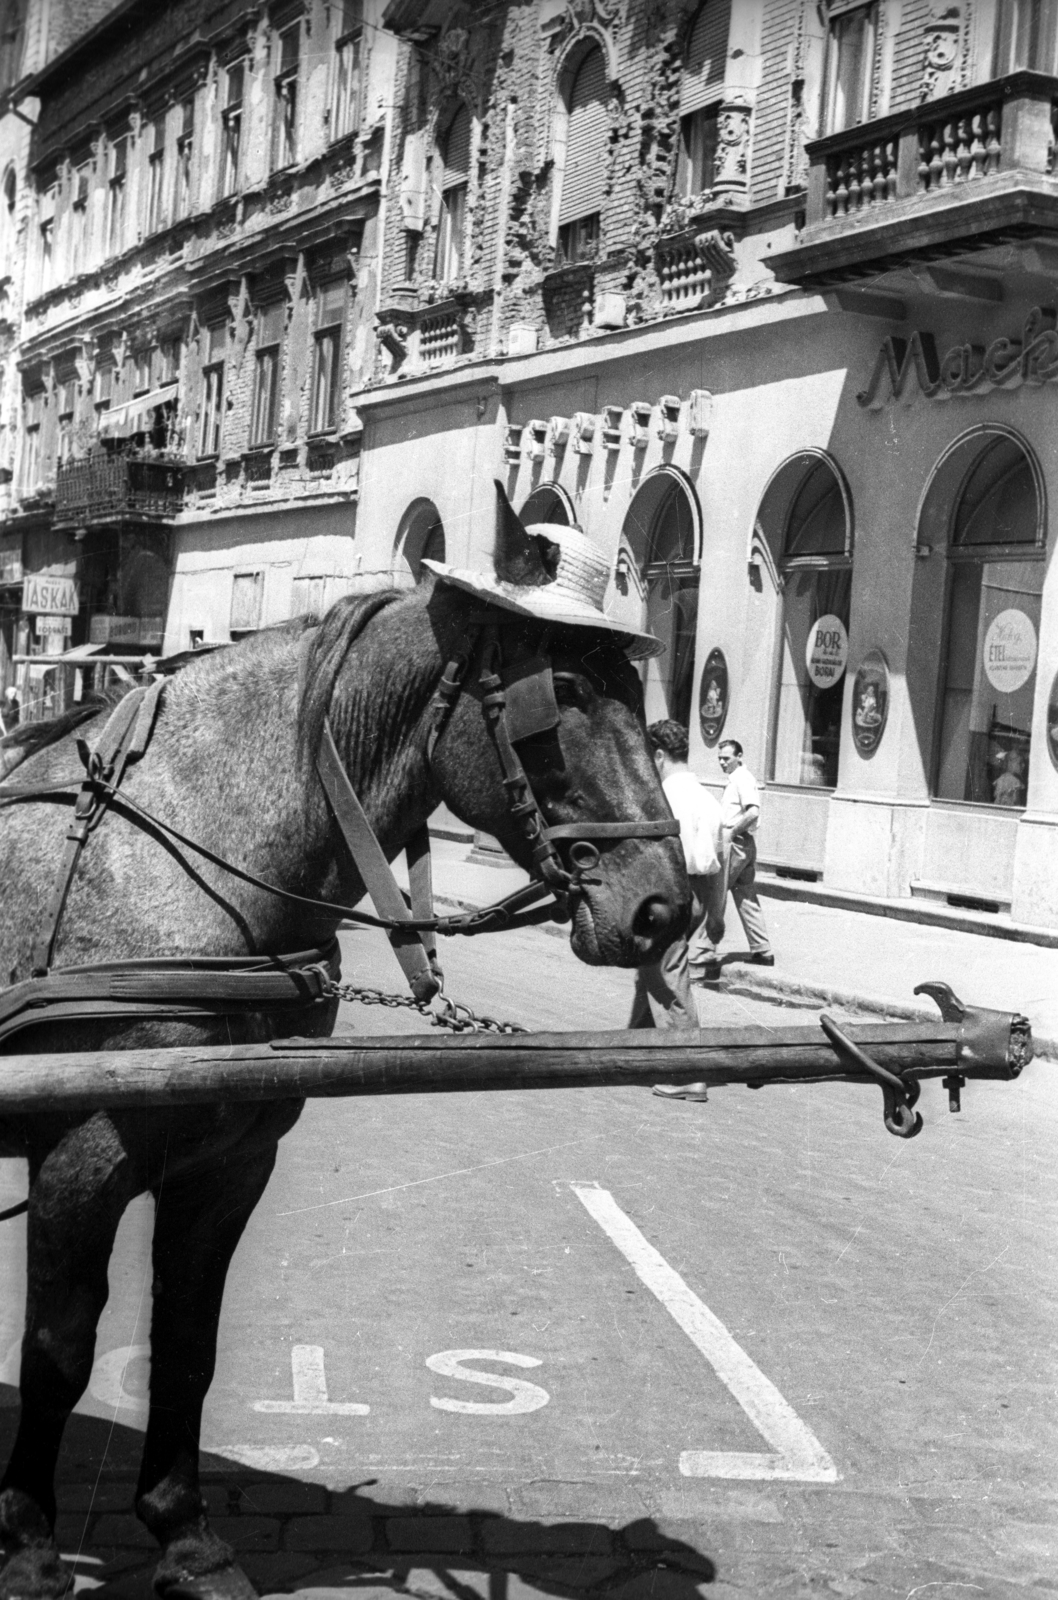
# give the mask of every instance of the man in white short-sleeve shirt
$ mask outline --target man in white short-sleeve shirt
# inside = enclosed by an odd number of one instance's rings
[[[727,888],[734,899],[750,948],[750,960],[759,965],[774,966],[774,958],[755,886],[756,834],[760,813],[760,791],[756,780],[742,762],[743,748],[737,740],[724,740],[718,748],[719,763],[727,781],[721,799],[723,839],[727,849]]]

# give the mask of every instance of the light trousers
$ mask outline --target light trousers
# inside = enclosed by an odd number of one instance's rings
[[[724,935],[723,917],[725,876],[722,868],[711,876],[689,875],[693,904],[691,927],[687,934],[677,939],[668,947],[660,961],[637,968],[631,1016],[627,1026],[631,1029],[650,1029],[697,1028],[699,1023],[688,964],[691,951],[697,956],[699,948],[711,949]]]

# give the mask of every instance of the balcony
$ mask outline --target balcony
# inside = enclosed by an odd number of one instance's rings
[[[184,468],[176,462],[127,454],[100,454],[59,464],[57,471],[54,525],[58,528],[88,527],[125,522],[162,523],[175,517],[183,507]]]
[[[769,263],[781,281],[817,287],[845,284],[945,257],[982,252],[1014,241],[1058,235],[1058,179],[1055,175],[1056,121],[1058,117],[1058,77],[1023,71],[811,143],[808,147],[810,169],[805,224],[796,247],[777,254]]]

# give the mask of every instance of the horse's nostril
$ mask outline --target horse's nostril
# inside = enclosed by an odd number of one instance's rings
[[[632,921],[632,931],[635,936],[656,943],[667,933],[674,932],[677,918],[676,908],[665,896],[653,895],[644,900],[637,909]]]

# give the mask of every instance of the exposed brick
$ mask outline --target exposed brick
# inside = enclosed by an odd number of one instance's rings
[[[365,1554],[372,1548],[374,1535],[371,1521],[364,1517],[329,1515],[294,1517],[286,1523],[283,1532],[283,1548],[289,1551],[313,1550],[323,1552],[338,1551]]]
[[[389,1518],[386,1524],[386,1535],[389,1548],[394,1551],[453,1553],[465,1552],[473,1548],[473,1537],[469,1520],[465,1517],[437,1516]]]
[[[324,1486],[291,1481],[287,1482],[257,1482],[241,1487],[238,1492],[238,1505],[241,1514],[324,1514],[328,1508],[328,1495]]]
[[[488,1554],[501,1555],[520,1553],[588,1554],[602,1556],[609,1554],[613,1547],[613,1537],[609,1530],[594,1523],[562,1522],[547,1524],[523,1522],[497,1518],[483,1522],[480,1532],[482,1547]]]
[[[278,1549],[281,1525],[279,1519],[244,1515],[211,1518],[211,1525],[215,1533],[238,1550],[274,1551]]]
[[[121,1547],[146,1548],[158,1549],[156,1541],[143,1524],[133,1515],[106,1514],[100,1517],[93,1530],[93,1543]]]

